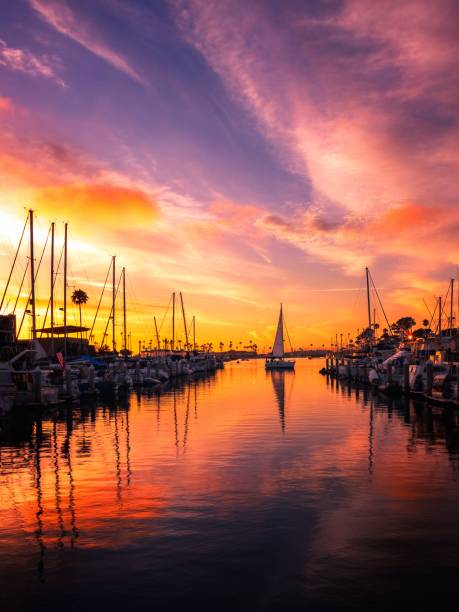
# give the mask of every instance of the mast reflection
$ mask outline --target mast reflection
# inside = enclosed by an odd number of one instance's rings
[[[280,424],[282,433],[285,433],[286,423],[285,415],[286,401],[285,397],[286,381],[286,377],[291,377],[293,382],[294,371],[270,370],[266,372],[271,379],[278,408]]]

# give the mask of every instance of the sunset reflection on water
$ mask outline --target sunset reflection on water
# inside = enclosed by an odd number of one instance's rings
[[[0,599],[8,609],[27,609],[36,602],[48,609],[61,604],[67,607],[142,607],[217,609],[276,609],[310,605],[329,610],[348,605],[384,607],[395,592],[401,598],[410,586],[418,583],[412,602],[424,595],[418,584],[429,575],[430,592],[436,584],[445,593],[455,593],[454,575],[458,568],[459,432],[457,416],[405,399],[385,399],[332,382],[319,375],[319,360],[298,360],[296,372],[265,372],[261,361],[232,363],[209,379],[187,381],[161,395],[136,391],[125,401],[111,406],[98,403],[67,407],[39,415],[27,412],[4,423],[0,439]]]

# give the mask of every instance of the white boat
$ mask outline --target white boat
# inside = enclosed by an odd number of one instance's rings
[[[282,304],[281,304],[278,324],[275,338],[271,353],[269,357],[267,357],[265,364],[265,369],[269,370],[278,369],[294,369],[296,361],[284,359],[284,339],[283,330],[284,326]]]

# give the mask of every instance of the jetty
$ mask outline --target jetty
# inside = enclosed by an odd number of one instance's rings
[[[339,344],[337,334],[334,348],[325,355],[325,365],[320,372],[326,376],[344,381],[357,386],[371,387],[374,391],[392,395],[408,395],[444,406],[459,406],[459,328],[454,326],[455,283],[454,279],[450,279],[445,297],[438,297],[434,310],[429,312],[430,318],[423,321],[424,328],[411,332],[411,325],[416,323],[410,316],[398,322],[398,334],[394,333],[394,325],[390,325],[384,312],[388,327],[393,333],[386,333],[378,340],[375,334],[377,327],[371,316],[370,287],[371,275],[366,267],[368,327],[362,331],[356,344],[343,346],[341,333]]]
[[[126,294],[126,268],[123,266],[118,280],[116,273],[117,265],[116,256],[111,256],[110,263],[91,327],[82,324],[82,307],[89,298],[81,288],[74,290],[70,300],[78,308],[79,325],[68,323],[68,224],[64,223],[64,240],[61,254],[55,266],[55,222],[51,223],[37,266],[34,235],[34,210],[29,210],[0,303],[1,313],[28,225],[29,242],[27,262],[14,306],[11,311],[0,315],[0,417],[15,409],[28,408],[35,409],[62,404],[78,402],[85,398],[115,399],[127,395],[133,389],[147,388],[159,392],[167,386],[190,377],[208,375],[223,367],[225,358],[212,350],[211,342],[198,348],[196,338],[196,320],[194,315],[188,326],[183,295],[179,294],[185,341],[177,340],[176,292],[172,294],[166,313],[172,304],[172,338],[161,341],[160,332],[155,316],[152,322],[157,345],[139,343],[138,354],[134,355],[129,345],[129,339]],[[49,299],[42,325],[37,327],[36,290],[37,275],[49,244]],[[90,344],[110,277],[111,281],[111,306],[99,347]],[[61,264],[63,283],[62,324],[56,324],[56,286]],[[18,320],[19,301],[27,272],[30,280],[30,291],[22,315]],[[122,345],[119,351],[117,344],[117,304],[121,296]],[[30,321],[30,339],[20,337],[27,315]],[[111,349],[106,345],[109,327],[111,327]]]

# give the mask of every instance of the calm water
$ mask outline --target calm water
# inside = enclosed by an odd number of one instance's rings
[[[119,406],[87,405],[14,421],[0,435],[0,600],[2,610],[276,610],[386,609],[401,600],[418,609],[433,609],[440,598],[459,594],[459,425],[455,414],[443,415],[407,400],[389,401],[332,384],[317,373],[322,364],[317,360],[298,360],[296,373],[265,373],[262,362],[252,361],[229,365],[210,379],[188,383],[162,395],[136,394]]]

